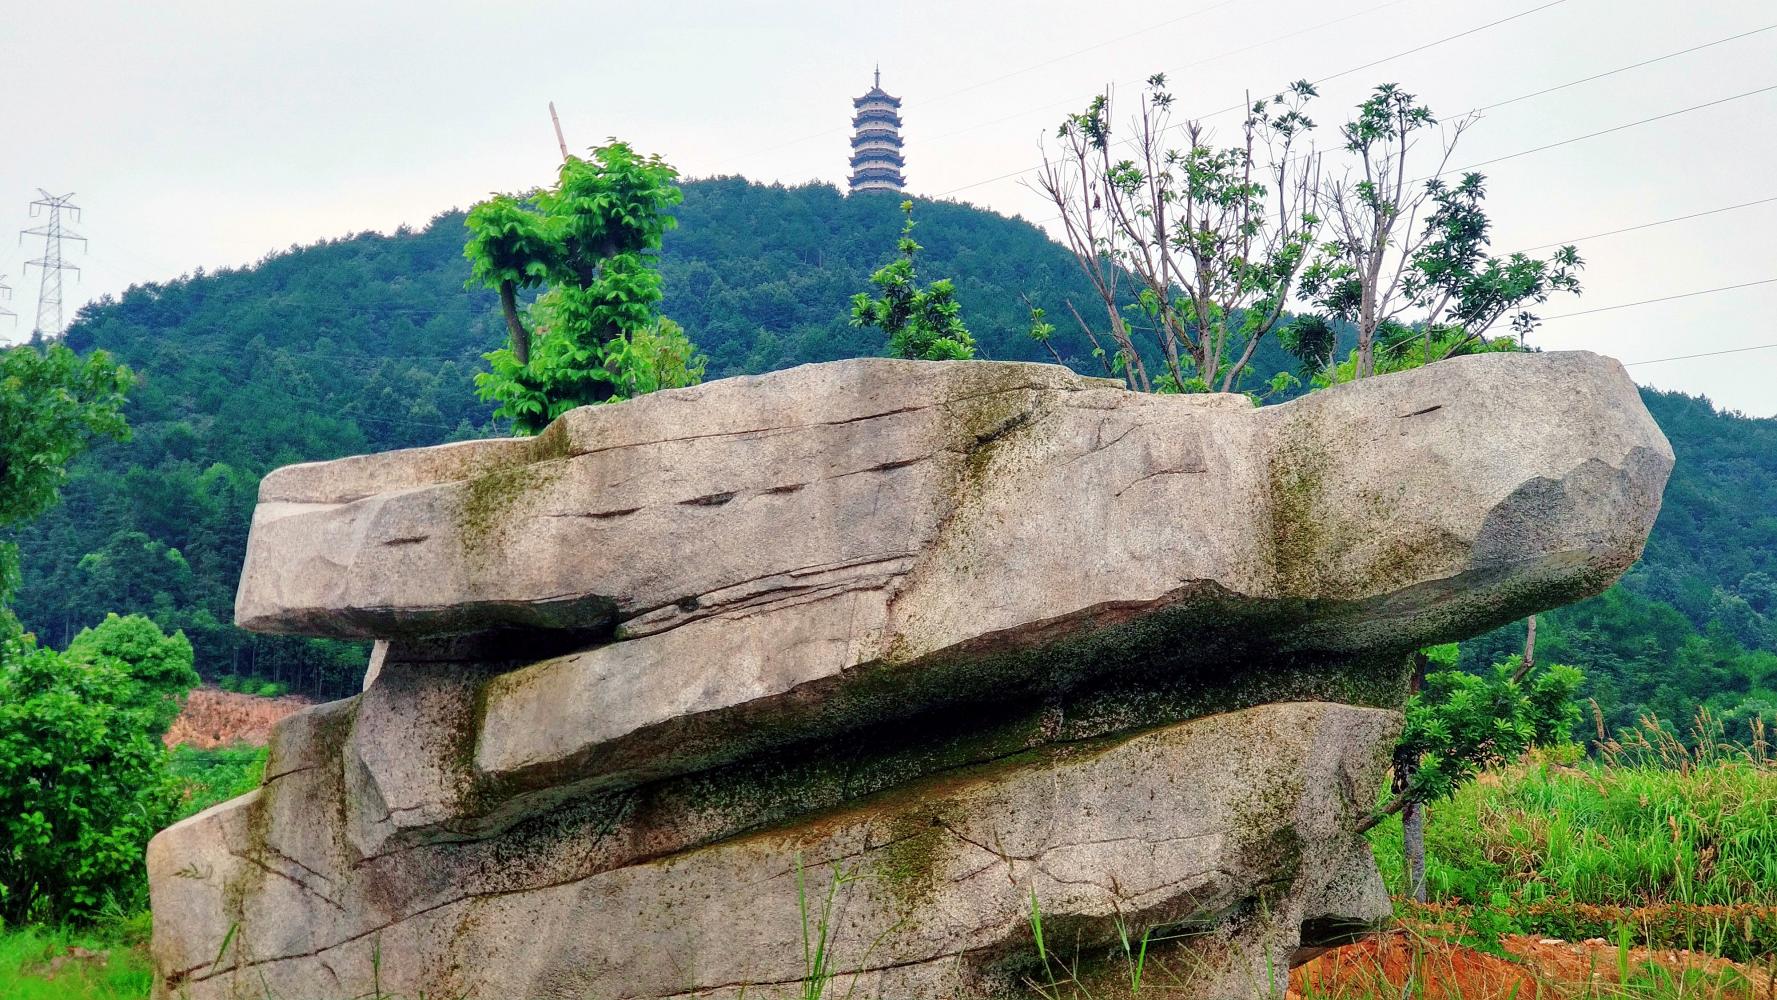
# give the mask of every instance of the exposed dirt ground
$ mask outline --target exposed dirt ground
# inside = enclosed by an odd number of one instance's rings
[[[1329,952],[1297,969],[1292,976],[1291,1000],[1351,1000],[1381,996],[1407,996],[1438,1000],[1564,1000],[1571,998],[1611,998],[1695,996],[1712,1000],[1777,1000],[1777,964],[1768,969],[1685,951],[1630,948],[1625,956],[1603,939],[1575,942],[1518,935],[1505,935],[1500,941],[1509,958],[1488,954],[1433,936],[1403,929]],[[1622,973],[1626,965],[1628,988],[1624,987]]]
[[[204,687],[192,691],[182,712],[169,729],[164,739],[168,746],[187,744],[203,749],[243,745],[263,745],[268,741],[271,728],[276,722],[313,703],[310,699],[295,695],[267,698]]]

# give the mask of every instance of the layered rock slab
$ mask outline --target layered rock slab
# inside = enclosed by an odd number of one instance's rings
[[[357,995],[374,972],[394,992],[482,996],[758,996],[808,975],[796,956],[811,918],[833,932],[839,980],[865,996],[1023,996],[1032,975],[1031,898],[1045,911],[1047,934],[1089,965],[1126,929],[1195,930],[1170,956],[1197,996],[1261,995],[1294,954],[1379,914],[1374,866],[1351,828],[1373,795],[1404,692],[1406,652],[1600,591],[1634,560],[1656,513],[1671,454],[1619,365],[1589,354],[1466,358],[1256,411],[1241,397],[1147,397],[1047,366],[853,361],[717,383],[567,415],[537,439],[472,443],[281,469],[264,482],[236,610],[243,625],[264,630],[379,639],[363,695],[291,718],[278,732],[262,789],[164,832],[149,848],[160,996]]]
[[[279,469],[264,481],[237,604],[238,621],[253,629],[389,639],[517,628],[554,633],[570,651],[549,659],[517,649],[490,656],[530,664],[487,685],[471,745],[477,803],[427,802],[395,820],[416,830],[541,789],[623,787],[924,708],[1066,688],[1100,664],[1087,647],[1055,657],[1060,639],[1085,647],[1137,619],[1165,620],[1147,656],[1186,670],[1202,660],[1283,653],[1336,655],[1455,639],[1599,591],[1635,560],[1656,512],[1672,453],[1618,363],[1593,354],[1482,355],[1327,390],[1261,410],[1237,396],[1151,396],[1045,365],[857,360],[730,380],[567,414],[538,439],[469,443]]]
[[[239,624],[258,631],[384,639],[482,631],[502,626],[613,629],[636,639],[735,612],[765,613],[850,594],[892,592],[894,599],[857,606],[864,643],[829,654],[909,659],[1108,603],[1154,601],[1196,582],[1254,600],[1369,602],[1514,562],[1568,556],[1596,572],[1619,571],[1638,554],[1672,458],[1618,362],[1582,352],[1482,355],[1341,386],[1259,410],[1237,395],[1150,396],[1048,365],[858,359],[718,382],[567,413],[538,438],[472,442],[278,469],[263,482],[236,607]],[[1359,649],[1373,636],[1320,628],[1297,643]],[[1390,624],[1427,630],[1413,615],[1434,598],[1424,594]]]
[[[420,903],[376,874],[355,871],[337,819],[312,804],[338,795],[341,779],[331,766],[285,768],[259,792],[188,820],[157,837],[150,851],[161,996],[357,996],[375,979],[391,994],[484,997],[650,997],[791,995],[808,971],[798,946],[804,927],[830,935],[831,973],[865,997],[996,997],[1024,995],[1042,975],[1031,922],[1034,898],[1052,957],[1089,964],[1106,958],[1120,927],[1195,932],[1184,944],[1155,954],[1212,996],[1258,991],[1303,942],[1302,934],[1357,927],[1387,915],[1388,901],[1354,823],[1369,805],[1399,715],[1384,710],[1303,701],[1272,704],[1103,739],[1050,745],[1028,753],[917,780],[818,816],[570,879],[494,887],[470,885]],[[348,720],[350,711],[324,706],[307,725],[324,729]]]

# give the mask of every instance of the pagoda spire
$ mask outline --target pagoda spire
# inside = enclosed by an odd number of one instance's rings
[[[854,100],[854,135],[851,141],[851,173],[849,187],[851,191],[880,191],[901,192],[904,188],[900,107],[902,100],[883,91],[880,85],[880,64],[876,64],[872,90]]]

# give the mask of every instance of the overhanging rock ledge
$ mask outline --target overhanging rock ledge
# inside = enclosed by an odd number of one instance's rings
[[[268,984],[284,995],[352,995],[366,987],[373,953],[385,990],[490,997],[771,995],[801,978],[799,887],[835,887],[834,968],[865,995],[1010,997],[1028,994],[1031,895],[1090,971],[1124,926],[1198,929],[1166,954],[1201,996],[1259,995],[1291,956],[1386,914],[1388,904],[1354,823],[1371,801],[1398,719],[1407,653],[1600,592],[1639,557],[1673,458],[1620,364],[1588,353],[1467,357],[1255,409],[1243,396],[1150,396],[1043,364],[856,360],[727,380],[567,414],[536,439],[482,441],[287,467],[264,479],[236,605],[240,624],[262,631],[378,640],[363,695],[306,711],[279,729],[263,788],[164,831],[150,847],[158,996],[206,999]]]

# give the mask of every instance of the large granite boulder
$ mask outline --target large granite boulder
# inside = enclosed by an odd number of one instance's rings
[[[1409,652],[1599,592],[1635,560],[1656,513],[1672,454],[1619,365],[1596,355],[1476,356],[1337,388],[1262,410],[1240,396],[1146,396],[1046,365],[855,360],[719,382],[567,414],[537,439],[474,442],[279,469],[264,480],[237,603],[240,624],[264,631],[378,639],[363,695],[294,717],[278,731],[263,788],[163,832],[149,848],[160,996],[358,995],[374,973],[391,992],[506,997],[760,996],[827,973],[862,997],[1019,996],[1044,977],[1055,948],[1088,977],[1125,933],[1164,930],[1155,959],[1201,996],[1261,993],[1292,957],[1387,914],[1372,862],[1353,828],[1373,798],[1398,716]],[[800,943],[817,927],[829,933],[831,965],[809,968]]]

